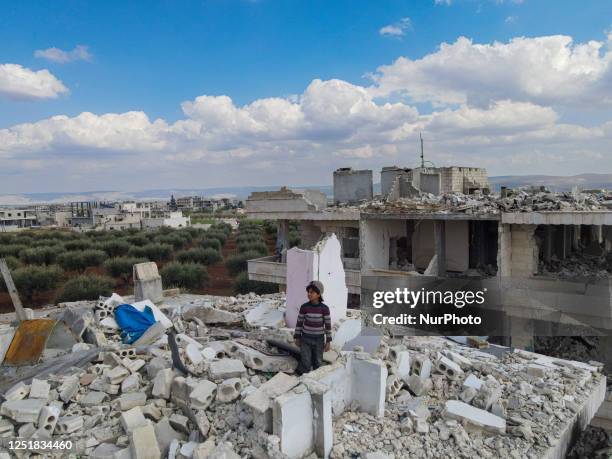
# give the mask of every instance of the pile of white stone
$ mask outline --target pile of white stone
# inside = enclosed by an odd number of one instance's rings
[[[143,346],[120,346],[116,329],[91,325],[101,345],[98,357],[88,366],[17,383],[6,392],[0,408],[0,437],[39,440],[72,440],[74,454],[97,458],[236,458],[240,457],[277,458],[317,457],[326,454],[332,457],[450,457],[542,457],[554,446],[603,378],[600,366],[559,360],[523,352],[509,352],[500,357],[463,346],[442,338],[408,337],[401,339],[383,338],[369,354],[360,346],[343,351],[341,345],[352,338],[359,320],[345,321],[334,335],[343,342],[327,359],[330,364],[301,377],[293,375],[297,362],[292,356],[271,352],[255,336],[274,337],[291,343],[291,330],[283,328],[279,295],[226,298],[192,295],[167,298],[163,310],[176,329],[179,355],[189,373],[185,374],[174,368],[166,334]],[[94,346],[78,342],[74,351]],[[49,457],[66,455],[65,451],[55,450]],[[96,302],[91,309],[106,310]],[[98,324],[109,318],[97,316]]]

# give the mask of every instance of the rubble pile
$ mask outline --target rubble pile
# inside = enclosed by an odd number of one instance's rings
[[[574,253],[562,260],[553,255],[548,263],[543,260],[539,260],[539,274],[557,277],[561,279],[605,279],[609,277],[612,272],[612,253],[600,255],[591,255],[583,253]]]
[[[462,212],[468,214],[497,214],[501,212],[531,212],[554,211],[581,211],[606,210],[612,207],[606,194],[585,193],[573,192],[556,193],[525,188],[500,194],[490,194],[486,195],[478,192],[472,195],[466,195],[458,192],[446,193],[439,195],[428,193],[423,193],[419,196],[400,198],[396,200],[376,200],[362,203],[359,208],[368,212],[394,212],[398,211],[409,212]]]
[[[97,302],[82,302],[65,306],[87,317],[85,339],[63,354],[96,353],[91,363],[64,371],[20,379],[17,371],[13,383],[4,389],[4,401],[0,406],[0,438],[72,440],[74,454],[97,458],[264,458],[317,457],[308,436],[324,436],[330,457],[404,457],[409,454],[419,457],[542,457],[557,443],[603,379],[600,366],[560,360],[526,352],[502,352],[497,356],[438,337],[361,337],[359,314],[352,310],[349,318],[335,325],[333,350],[325,354],[326,366],[302,376],[295,375],[297,362],[292,353],[279,348],[292,346],[292,330],[283,327],[284,298],[280,294],[259,296],[252,294],[235,297],[184,295],[164,298],[163,305],[151,307],[158,322],[132,344],[123,344],[112,310],[128,299],[114,296]],[[327,405],[334,418],[313,414]],[[287,346],[274,347],[265,341],[273,337]],[[46,452],[60,458],[66,451]]]
[[[407,455],[418,457],[543,457],[547,449],[556,445],[567,421],[574,416],[588,395],[592,384],[601,380],[600,367],[583,366],[577,362],[561,364],[550,358],[530,353],[508,353],[500,358],[472,349],[455,345],[441,338],[411,337],[392,347],[395,353],[408,352],[413,363],[410,376],[403,378],[403,389],[388,386],[386,410],[384,420],[347,411],[334,421],[335,441],[332,457],[355,457],[363,451],[379,451],[389,457],[403,457]],[[387,380],[396,379],[398,369],[391,357],[387,361],[391,373]]]

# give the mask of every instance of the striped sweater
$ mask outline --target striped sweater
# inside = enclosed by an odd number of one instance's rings
[[[312,335],[316,336],[325,335],[327,342],[331,342],[331,320],[329,307],[323,303],[313,304],[309,302],[303,304],[300,308],[295,330],[294,337],[298,338],[303,335]]]

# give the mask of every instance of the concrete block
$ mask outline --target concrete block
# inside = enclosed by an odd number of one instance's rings
[[[455,352],[448,350],[444,350],[443,353],[445,356],[460,366],[463,370],[467,370],[473,366],[471,360]]]
[[[419,396],[426,394],[431,390],[433,386],[432,382],[430,378],[424,379],[415,374],[409,376],[406,382],[407,386],[414,395]]]
[[[501,397],[503,389],[499,383],[486,380],[478,391],[472,402],[475,407],[480,408],[486,410],[490,410],[491,408]]]
[[[162,398],[167,400],[170,398],[172,382],[175,376],[174,372],[171,368],[167,368],[159,371],[156,375],[153,381],[152,396]]]
[[[404,384],[404,382],[399,375],[395,374],[391,374],[387,377],[386,384],[386,400],[389,401],[393,400],[401,390]]]
[[[104,403],[109,398],[107,393],[96,391],[89,391],[87,394],[78,400],[78,403],[83,406],[98,406]]]
[[[411,375],[416,375],[422,379],[426,379],[430,377],[431,372],[432,364],[430,359],[422,356],[417,356],[414,360],[411,367]]]
[[[199,348],[190,342],[185,348],[185,352],[186,360],[192,364],[196,366],[204,363],[204,358]]]
[[[206,324],[223,324],[227,325],[238,324],[242,323],[242,315],[228,311],[215,308],[207,304],[201,305],[192,305],[186,306],[183,310],[183,318],[186,320],[190,320],[196,317]]]
[[[63,435],[73,433],[83,428],[84,420],[82,416],[72,416],[66,416],[60,417],[56,426],[56,432]]]
[[[189,420],[187,417],[177,413],[174,413],[170,416],[169,421],[170,425],[176,430],[185,434],[188,435],[192,432],[189,427]]]
[[[280,328],[280,327],[284,326],[284,311],[279,308],[277,303],[272,301],[267,301],[258,304],[250,309],[245,313],[244,318],[248,326],[253,328],[262,327]]]
[[[50,399],[49,398],[50,388],[50,384],[46,380],[42,380],[33,378],[30,388],[29,398],[38,398],[46,400]]]
[[[28,439],[32,437],[36,431],[37,430],[33,423],[28,423],[20,426],[18,430],[18,435],[20,438],[24,438]]]
[[[210,363],[209,372],[210,379],[217,381],[236,377],[240,378],[246,375],[246,368],[241,360],[233,359],[226,359],[228,358]]]
[[[211,404],[215,397],[217,390],[217,385],[211,381],[205,380],[201,380],[189,394],[189,398],[191,402],[191,406],[195,409],[199,409],[204,410]]]
[[[438,371],[446,375],[450,380],[456,380],[463,376],[464,372],[459,365],[446,357],[442,356],[438,359],[437,359],[435,364]]]
[[[454,400],[450,400],[446,402],[442,415],[444,418],[457,420],[474,428],[479,429],[495,434],[505,434],[506,430],[506,421],[498,416],[492,414],[484,410],[472,406],[460,401]]]
[[[355,338],[360,334],[362,326],[360,319],[347,319],[339,323],[337,330],[333,334],[332,342],[331,346],[337,350],[342,350],[345,344]]]
[[[409,376],[411,367],[410,362],[410,353],[405,350],[397,350],[392,348],[390,351],[390,355],[391,359],[394,363],[394,371],[399,377],[403,379]]]
[[[297,388],[274,399],[273,406],[273,434],[280,438],[280,451],[290,458],[301,458],[311,453],[314,448],[313,409],[311,396],[305,386],[298,386]]]
[[[123,394],[117,399],[119,407],[121,411],[126,411],[130,410],[135,407],[143,407],[146,403],[146,394],[142,392],[135,392],[133,393],[129,393]]]
[[[367,412],[377,417],[382,417],[384,414],[384,409],[386,386],[386,381],[388,374],[386,366],[379,360],[369,360],[351,359],[352,385],[351,393],[353,401],[357,402],[361,411]]]
[[[467,403],[471,403],[474,398],[477,394],[477,390],[472,387],[468,387],[463,388],[465,389],[460,393],[459,397],[463,402]]]
[[[173,429],[169,422],[168,418],[162,418],[155,426],[155,433],[157,441],[158,446],[163,456],[166,457],[167,455],[169,446],[173,439],[176,439],[180,441],[184,440],[185,436]]]
[[[210,347],[205,347],[207,348],[202,349],[201,353],[204,359],[207,361],[213,360],[213,359],[217,358],[217,352],[214,348]]]
[[[122,381],[121,386],[121,393],[129,393],[138,391],[140,388],[140,378],[138,374],[132,374]]]
[[[483,383],[483,381],[479,378],[472,374],[469,374],[465,380],[464,379],[463,386],[464,388],[471,387],[475,389],[476,391],[480,389]]]
[[[242,384],[240,378],[232,378],[225,380],[218,386],[217,399],[222,402],[230,402],[238,398],[242,389]]]
[[[60,399],[65,403],[68,403],[72,399],[79,389],[80,385],[79,379],[75,374],[64,379],[58,390]]]
[[[106,375],[111,385],[112,384],[119,384],[131,374],[125,367],[121,366],[116,366],[116,367],[108,371]]]
[[[257,350],[238,343],[231,343],[228,350],[229,354],[233,357],[241,360],[246,367],[264,372],[293,372],[297,367],[298,363],[296,359],[290,356],[268,356]]]
[[[130,451],[132,459],[161,459],[162,453],[158,445],[155,430],[152,425],[147,424],[136,428],[130,432],[129,439],[130,437]]]
[[[549,369],[546,367],[542,365],[536,364],[529,364],[527,367],[527,373],[532,376],[535,377],[544,377],[548,373]]]
[[[12,422],[7,419],[0,419],[0,438],[8,438],[14,436],[14,427]]]
[[[126,411],[122,412],[120,419],[121,424],[124,430],[128,434],[135,429],[142,426],[147,425],[146,419],[145,418],[140,407],[138,406]]]
[[[152,344],[159,340],[165,333],[166,327],[160,322],[156,322],[148,328],[133,344],[135,347],[147,345]]]
[[[160,420],[162,416],[162,412],[161,411],[156,405],[152,404],[148,404],[141,408],[142,412],[146,419],[152,420],[152,421],[156,422]]]
[[[194,441],[190,441],[182,445],[179,451],[179,458],[182,459],[192,459],[195,449],[198,444],[198,443]]]
[[[42,408],[46,405],[46,401],[41,399],[26,399],[24,400],[13,400],[4,402],[0,407],[0,414],[8,417],[19,423],[30,423],[28,422],[37,423]]]
[[[198,342],[198,341],[183,333],[178,333],[175,338],[178,345],[183,348],[186,349],[189,344],[190,346],[190,344],[200,350],[203,349],[203,345]]]
[[[30,387],[22,382],[19,382],[7,390],[4,395],[5,400],[9,401],[18,400],[24,399],[28,394],[30,390]]]
[[[148,378],[152,380],[157,374],[161,370],[171,368],[171,363],[167,360],[161,357],[153,357],[146,366],[146,370]]]
[[[94,449],[90,456],[91,459],[115,459],[117,453],[123,449],[118,446],[111,443],[101,443]]]
[[[163,296],[162,280],[157,268],[156,262],[148,262],[134,265],[133,269],[134,287],[134,293],[135,301],[137,302],[145,300],[149,300],[154,303],[162,302]]]
[[[59,418],[60,412],[60,408],[53,406],[46,406],[41,409],[38,421],[38,428],[43,430],[48,436],[52,435],[54,431]]]
[[[254,392],[246,397],[243,401],[244,405],[250,409],[254,419],[255,424],[262,430],[270,434],[273,428],[272,421],[272,399],[273,399],[290,390],[299,384],[299,379],[294,376],[285,374],[281,372],[276,374],[273,378],[263,384]]]

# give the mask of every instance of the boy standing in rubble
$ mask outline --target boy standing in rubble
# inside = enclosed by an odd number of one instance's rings
[[[295,330],[294,335],[295,342],[300,348],[300,361],[297,371],[300,374],[306,373],[321,366],[323,362],[323,351],[330,351],[331,341],[331,319],[329,307],[323,303],[322,295],[324,290],[323,284],[319,281],[312,281],[306,287],[307,294],[309,302],[303,304],[300,308]]]

